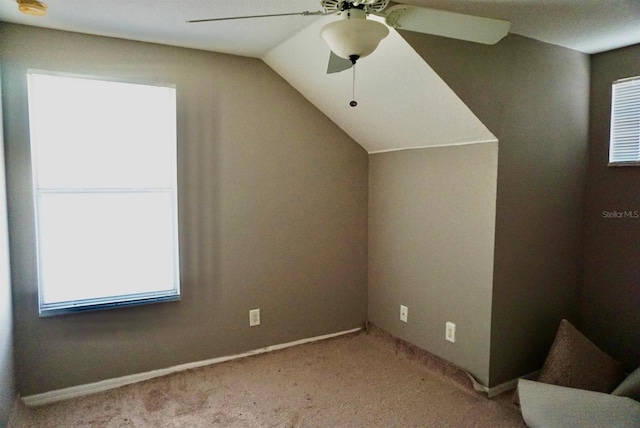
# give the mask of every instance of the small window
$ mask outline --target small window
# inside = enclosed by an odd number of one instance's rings
[[[180,294],[179,279],[176,164],[176,90],[168,86],[155,86],[73,77],[30,71],[28,77],[30,136],[37,246],[39,308],[41,316],[179,299]]]
[[[640,77],[636,77],[615,81],[612,86],[612,105],[609,162],[609,165],[617,166],[630,165],[640,165]]]

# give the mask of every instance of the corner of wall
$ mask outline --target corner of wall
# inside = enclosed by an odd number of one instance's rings
[[[494,248],[496,182],[498,155],[498,144],[492,143],[379,153],[370,157],[369,180],[369,320],[382,329],[468,371],[482,383],[488,383],[492,277]],[[448,321],[456,323],[456,343],[445,341],[445,326]],[[408,306],[408,322],[402,322],[399,318],[400,305]]]
[[[640,44],[594,55],[591,58],[590,124],[588,180],[586,194],[584,238],[584,265],[582,278],[581,315],[581,329],[593,342],[622,363],[631,371],[640,365],[640,328],[640,271],[637,264],[640,259],[640,218],[636,215],[640,210],[640,167],[608,167],[609,138],[611,115],[611,83],[618,79],[640,76]],[[606,214],[616,212],[624,214]]]
[[[14,375],[12,297],[10,275],[7,218],[5,172],[3,132],[2,85],[2,72],[0,64],[0,270],[2,274],[0,278],[0,427],[7,423],[14,404],[16,391]]]
[[[561,317],[575,319],[578,315],[582,248],[582,231],[588,142],[589,55],[512,34],[495,45],[487,46],[406,32],[405,36],[415,49],[440,75],[500,141],[497,188],[495,246],[491,311],[491,340],[490,387],[539,369]]]

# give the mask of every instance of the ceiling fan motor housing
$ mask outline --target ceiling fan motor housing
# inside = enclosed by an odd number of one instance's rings
[[[386,8],[390,0],[321,0],[321,6],[328,12],[338,12],[352,8],[358,8],[366,10],[368,12],[380,12]]]

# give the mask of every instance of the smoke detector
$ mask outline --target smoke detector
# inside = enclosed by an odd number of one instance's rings
[[[42,16],[46,15],[48,6],[44,3],[40,1],[36,0],[17,0],[18,6],[18,10],[22,13],[33,16]]]

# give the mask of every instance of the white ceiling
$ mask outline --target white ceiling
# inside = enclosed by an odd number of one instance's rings
[[[262,59],[366,149],[372,152],[442,145],[475,143],[496,140],[428,65],[424,63],[394,29],[374,54],[358,62],[356,89],[357,108],[347,107],[351,97],[351,71],[331,75],[325,74],[329,51],[317,34],[321,25],[336,17],[313,17],[295,16],[187,24],[187,20],[209,18],[322,10],[319,0],[45,0],[49,7],[46,17],[31,17],[18,13],[15,0],[0,0],[0,21],[200,49],[258,58]],[[402,0],[402,3],[512,21],[511,32],[587,53],[595,53],[633,44],[640,43],[640,0]]]
[[[370,153],[375,153],[396,150],[461,144],[495,142],[496,138],[454,93],[449,87],[395,30],[390,29],[390,34],[380,44],[374,54],[360,60],[356,65],[355,98],[358,103],[356,109],[349,106],[353,92],[353,79],[352,70],[331,74],[325,74],[330,51],[318,34],[322,26],[332,21],[334,17],[322,17],[270,51],[262,59],[312,103]],[[291,52],[297,52],[293,68]]]
[[[186,24],[187,20],[193,19],[320,10],[320,0],[80,0],[44,0],[50,6],[47,17],[37,18],[23,15],[18,12],[15,0],[0,0],[0,20],[9,22],[188,47],[255,57],[260,57],[317,18],[297,16],[210,23]],[[511,32],[587,53],[595,53],[633,44],[640,43],[640,0],[402,0],[402,3],[508,20],[512,22]]]
[[[31,17],[18,12],[16,0],[0,0],[0,20],[10,22],[64,30],[193,48],[259,58],[266,52],[310,23],[315,17],[292,16],[284,17],[187,24],[187,20],[206,18],[285,13],[309,10],[321,10],[319,0],[121,0],[43,0],[48,6],[48,14],[43,17]]]
[[[510,32],[582,52],[592,54],[640,43],[640,0],[401,0],[403,4],[422,6],[448,10],[455,12],[508,20],[512,22]]]

